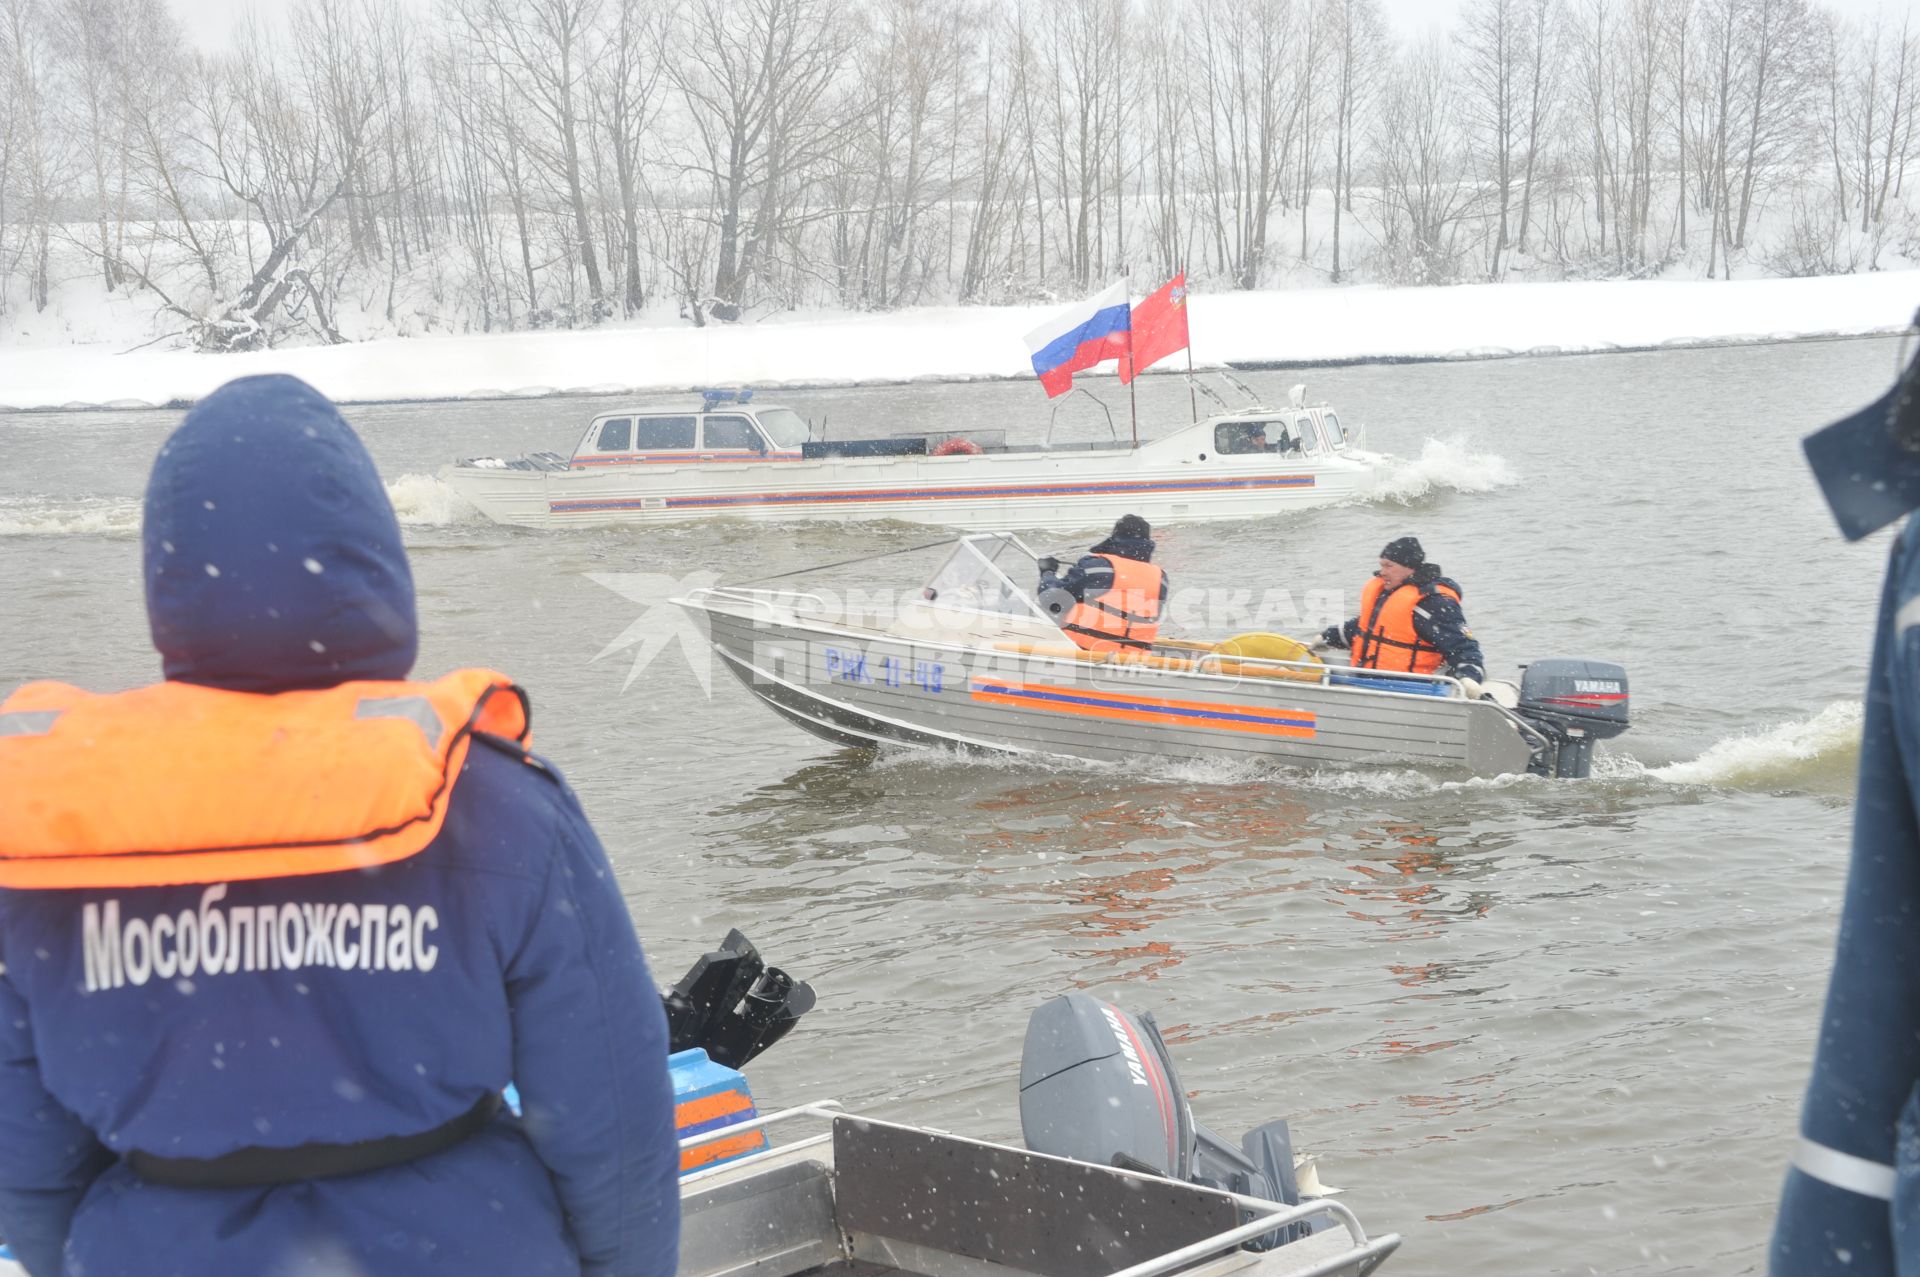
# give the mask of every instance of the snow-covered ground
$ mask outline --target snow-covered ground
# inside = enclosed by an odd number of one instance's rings
[[[219,356],[105,343],[0,347],[0,406],[19,409],[91,405],[136,407],[197,399],[233,377],[271,371],[295,373],[340,401],[485,397],[723,385],[801,385],[1031,376],[1023,336],[1054,307],[930,307],[882,314],[798,312],[748,324],[696,328],[684,323],[618,325],[583,331],[407,338]],[[1527,283],[1433,288],[1339,287],[1193,295],[1190,314],[1195,364],[1494,356],[1605,350],[1896,331],[1907,325],[1920,305],[1920,270],[1803,279]]]

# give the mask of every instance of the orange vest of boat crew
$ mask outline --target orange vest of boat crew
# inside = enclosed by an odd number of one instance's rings
[[[1425,592],[1408,581],[1381,598],[1386,584],[1377,575],[1369,579],[1363,589],[1358,616],[1358,631],[1351,644],[1353,667],[1399,672],[1433,673],[1443,664],[1441,650],[1423,641],[1414,628],[1413,614]],[[1460,593],[1448,584],[1435,584],[1433,590],[1460,601]]]
[[[501,673],[468,668],[434,681],[359,681],[322,689],[256,695],[172,681],[118,694],[98,695],[52,681],[26,684],[0,704],[0,888],[126,887],[207,883],[331,872],[394,862],[419,853],[439,833],[475,731],[526,744],[529,720],[524,693]]]
[[[1081,648],[1091,651],[1141,650],[1150,647],[1158,632],[1164,576],[1160,567],[1118,555],[1097,555],[1112,567],[1115,581],[1107,590],[1079,601],[1060,624]]]

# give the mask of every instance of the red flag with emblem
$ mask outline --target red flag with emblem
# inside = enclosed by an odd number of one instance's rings
[[[1183,271],[1158,291],[1146,298],[1133,308],[1131,317],[1132,335],[1130,354],[1122,354],[1119,360],[1119,375],[1123,384],[1128,383],[1141,371],[1163,358],[1189,346],[1185,277]]]

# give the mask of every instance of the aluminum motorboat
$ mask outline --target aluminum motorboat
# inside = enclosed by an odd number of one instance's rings
[[[1489,681],[1477,697],[1455,679],[1441,674],[1381,673],[1330,663],[1296,643],[1285,658],[1266,655],[1244,635],[1220,643],[1163,641],[1144,651],[1095,654],[1074,645],[1035,599],[1038,555],[1014,534],[996,533],[957,537],[945,561],[907,604],[865,614],[849,612],[818,592],[730,587],[702,588],[674,601],[705,622],[714,652],[755,696],[794,725],[838,744],[865,747],[885,745],[1061,755],[1096,760],[1262,760],[1308,766],[1387,762],[1433,765],[1483,776],[1516,773],[1582,778],[1590,772],[1595,742],[1627,730],[1629,698],[1626,670],[1613,663],[1580,659],[1539,660],[1525,667],[1518,682]]]
[[[1399,1247],[1397,1234],[1369,1237],[1354,1213],[1319,1183],[1312,1159],[1296,1161],[1284,1119],[1255,1128],[1237,1149],[1195,1121],[1164,1041],[1150,1015],[1137,1016],[1082,993],[1043,1004],[1030,1020],[1020,1066],[1022,1147],[847,1114],[831,1101],[799,1106],[681,1141],[691,1155],[703,1141],[759,1130],[773,1137],[768,1149],[683,1178],[679,1277],[1088,1277],[1336,1277],[1367,1277]]]
[[[1137,446],[1120,437],[1109,416],[1109,440],[1087,443],[1009,443],[1004,430],[918,431],[882,438],[824,441],[804,416],[789,407],[752,401],[750,392],[711,392],[700,402],[625,407],[594,416],[570,454],[468,458],[441,469],[441,479],[495,522],[544,528],[670,522],[723,517],[763,521],[889,520],[977,530],[1091,528],[1133,511],[1157,524],[1252,518],[1349,500],[1372,491],[1384,459],[1357,446],[1330,405],[1308,403],[1298,387],[1286,406],[1251,405],[1209,417]]]

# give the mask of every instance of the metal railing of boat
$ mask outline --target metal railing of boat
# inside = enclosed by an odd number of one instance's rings
[[[1393,1232],[1371,1240],[1351,1208],[1330,1198],[1316,1198],[1295,1206],[1217,1188],[1206,1188],[1255,1213],[1247,1222],[1141,1263],[1109,1273],[1106,1277],[1161,1277],[1209,1256],[1227,1252],[1276,1229],[1325,1215],[1346,1229],[1351,1248],[1308,1267],[1289,1273],[1288,1277],[1327,1277],[1351,1268],[1364,1274],[1399,1246],[1401,1238]],[[844,1117],[883,1125],[900,1126],[846,1111],[840,1101],[823,1098],[681,1139],[678,1145],[683,1151],[759,1129],[806,1119],[830,1121]],[[724,1175],[737,1174],[757,1161],[831,1143],[830,1131],[781,1144],[681,1177],[683,1187]],[[1102,1166],[1097,1169],[1131,1179],[1158,1180],[1166,1177],[1118,1166]],[[977,1144],[990,1143],[927,1128],[947,1137]],[[1054,1157],[1025,1150],[1035,1157]]]
[[[748,604],[763,603],[776,606],[781,600],[793,600],[802,605],[809,603],[822,612],[827,610],[826,600],[817,593],[793,590],[754,589],[745,587],[713,586],[695,589],[686,596],[688,602],[699,603],[711,598],[720,598]]]
[[[1348,676],[1354,681],[1346,689],[1380,695],[1431,695],[1364,686],[1368,679],[1427,683],[1448,688],[1448,699],[1463,699],[1466,691],[1451,676],[1410,672],[1380,672],[1376,675],[1354,667],[1158,646],[1149,654],[1155,661],[1138,659],[1108,660],[1099,653],[1068,654],[1022,650],[1031,645],[1023,641],[1002,650],[1035,660],[1082,669],[1109,671],[1167,672],[1226,678],[1238,676],[1216,667],[1222,662],[1313,674],[1315,678],[1288,680],[1326,685],[1333,676]],[[715,599],[773,609],[783,605],[797,614],[801,606],[810,605],[823,614],[830,610],[825,598],[813,592],[716,586],[692,589],[681,601],[702,608]],[[865,642],[880,637],[958,651],[979,651],[988,649],[930,635],[924,638],[896,633],[878,635],[825,621],[813,622],[822,631],[835,631]],[[1063,632],[1061,642],[1071,642]]]
[[[1335,677],[1349,680],[1338,685],[1356,690],[1403,695],[1433,695],[1425,692],[1406,693],[1387,686],[1369,687],[1368,682],[1422,684],[1444,689],[1448,698],[1465,698],[1465,689],[1453,676],[1406,671],[1375,671],[1317,661],[1303,661],[1158,645],[1149,654],[1163,665],[1135,659],[1089,661],[1103,668],[1126,668],[1132,665],[1233,678],[1240,671],[1223,668],[1226,663],[1268,671],[1284,676],[1293,671],[1312,677],[1287,679],[1296,682],[1330,685]]]

